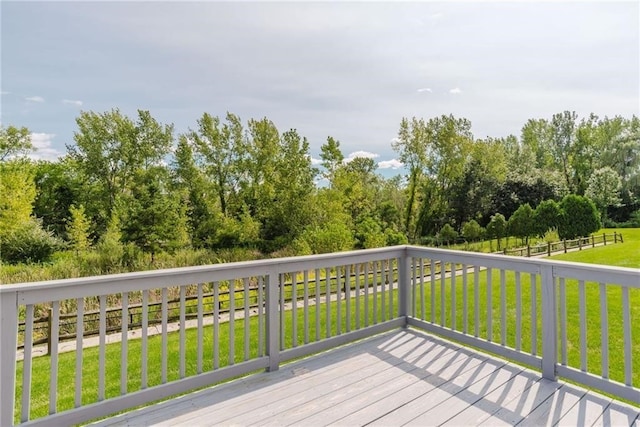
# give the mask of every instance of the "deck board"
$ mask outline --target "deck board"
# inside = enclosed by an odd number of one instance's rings
[[[452,426],[467,425],[633,425],[640,427],[640,409],[569,384],[542,379],[538,373],[412,329],[405,329],[388,333],[283,366],[279,371],[254,375],[193,393],[162,403],[101,421],[99,426],[254,425],[298,425],[309,426],[332,425],[448,425]]]

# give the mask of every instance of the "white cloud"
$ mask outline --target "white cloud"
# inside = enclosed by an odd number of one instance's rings
[[[420,93],[425,92],[431,93],[433,92],[431,88],[420,88],[416,91]]]
[[[56,149],[51,147],[53,138],[55,137],[55,134],[39,133],[31,133],[30,137],[32,143],[37,150],[28,157],[30,157],[35,160],[54,160],[60,157],[64,154]]]
[[[462,93],[461,89],[457,87],[452,89],[451,90],[450,88],[449,93],[454,94],[458,94]]]
[[[75,100],[63,99],[62,102],[63,104],[68,105],[72,105],[77,106],[79,107],[83,105],[83,102],[79,100]]]
[[[323,162],[322,161],[321,159],[317,159],[312,156],[309,156],[311,161],[311,164],[314,165],[319,165]]]
[[[25,97],[25,100],[29,102],[33,102],[42,103],[45,101],[43,97],[39,96],[32,96],[30,97]]]
[[[439,19],[443,17],[445,15],[442,13],[436,13],[429,16],[432,19]]]
[[[365,151],[357,151],[349,154],[343,161],[344,165],[359,157],[364,158],[371,158],[371,159],[379,157],[379,155],[377,154]]]
[[[383,169],[399,169],[403,167],[403,163],[396,159],[391,159],[393,160],[390,160],[378,162],[378,168]]]

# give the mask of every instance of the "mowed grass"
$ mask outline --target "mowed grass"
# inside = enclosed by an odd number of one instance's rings
[[[606,246],[602,246],[553,256],[549,259],[596,264],[635,268],[640,268],[640,228],[631,228],[627,229],[609,229],[601,230],[598,234],[606,233],[611,235],[614,231],[623,235],[624,243],[609,244]]]

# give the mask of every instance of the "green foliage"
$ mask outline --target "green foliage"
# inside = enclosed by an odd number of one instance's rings
[[[606,167],[595,170],[589,179],[587,189],[585,195],[593,201],[599,209],[604,222],[607,218],[607,207],[619,204],[621,200],[619,194],[622,187],[622,182],[620,177],[611,167]]]
[[[561,220],[561,211],[559,205],[553,200],[545,200],[536,207],[534,214],[534,219],[536,232],[538,236],[543,237],[550,229],[557,229]]]
[[[448,246],[452,242],[454,242],[458,236],[458,232],[448,223],[442,227],[438,233],[437,237],[439,241],[446,243]]]
[[[18,128],[14,126],[9,126],[6,128],[0,123],[0,162],[13,158],[23,156],[36,149],[32,144],[29,130],[25,127]]]
[[[367,216],[356,225],[356,230],[355,235],[356,243],[355,247],[361,249],[365,249],[385,246],[387,240],[380,224],[377,220],[369,216]]]
[[[68,224],[67,229],[67,235],[72,249],[76,250],[76,253],[88,250],[90,246],[89,232],[90,228],[90,223],[85,214],[85,210],[83,205],[76,206],[72,205],[70,208],[71,219]]]
[[[125,210],[121,228],[123,241],[133,243],[142,250],[151,254],[153,262],[156,253],[166,250],[173,250],[187,245],[186,236],[186,221],[185,210],[179,199],[169,191],[166,173],[164,169],[157,167],[137,173],[131,195],[123,199]]]
[[[504,216],[498,213],[499,214],[492,215],[490,221],[487,225],[486,230],[487,235],[490,239],[497,238],[497,249],[501,251],[501,239],[507,236],[508,224]]]
[[[33,165],[27,160],[11,160],[13,161],[0,162],[0,238],[5,234],[9,233],[18,229],[30,222],[31,214],[33,209],[32,204],[36,195],[36,191],[34,181]]]
[[[18,228],[5,232],[0,240],[0,259],[4,262],[15,264],[18,263],[41,263],[49,260],[55,251],[61,250],[64,246],[62,241],[43,229],[40,222],[34,219],[21,223]]]
[[[313,254],[337,252],[349,250],[353,248],[354,242],[354,237],[351,230],[342,222],[331,222],[308,228],[302,233],[301,237],[308,245]]]
[[[561,239],[574,239],[580,237],[587,236],[599,230],[601,226],[599,215],[595,204],[588,198],[572,194],[564,197],[560,203],[560,208],[562,212],[562,219],[558,228],[558,233]]]
[[[472,242],[477,241],[481,239],[485,231],[478,223],[478,222],[474,220],[469,221],[464,223],[462,227],[462,236],[467,240]]]
[[[524,240],[526,245],[528,243],[528,239],[536,234],[536,227],[533,210],[529,204],[524,204],[519,207],[509,219],[508,224],[508,228],[511,235],[518,237]]]

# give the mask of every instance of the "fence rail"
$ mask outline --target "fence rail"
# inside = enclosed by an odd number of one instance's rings
[[[631,401],[640,402],[639,361],[633,350],[640,344],[639,322],[632,322],[640,305],[640,270],[409,246],[401,246],[361,251],[226,264],[4,286],[0,287],[0,343],[0,426],[27,422],[31,425],[75,424],[259,370],[276,370],[284,362],[392,329],[407,326],[420,328],[540,369],[543,377],[553,380],[560,376]],[[58,341],[62,315],[60,306],[77,304],[76,331],[86,331],[85,311],[98,314],[99,344],[97,349],[83,348],[83,333],[76,334],[76,351],[62,354],[52,345],[50,357],[33,357],[34,307],[39,304],[51,305],[52,342]],[[107,346],[107,299],[121,300],[119,327],[121,343]],[[150,296],[157,294],[160,300],[160,336],[150,337],[146,331],[155,314]],[[20,313],[25,313],[24,361],[16,361]],[[176,310],[179,330],[169,334],[170,312]],[[187,331],[186,322],[190,309],[196,320],[196,327]],[[139,336],[129,335],[130,324],[141,324]],[[231,283],[238,298],[222,298]],[[169,305],[171,294],[178,295],[176,308]],[[99,310],[89,309],[88,301],[98,301]],[[224,301],[227,321],[219,320]],[[204,324],[207,311],[212,311],[211,324]],[[130,319],[129,308],[135,307],[137,317]],[[289,285],[292,278],[302,278],[296,286]],[[195,300],[188,300],[188,290],[194,290]],[[74,396],[64,394],[71,384]]]
[[[565,239],[561,241],[553,242],[549,242],[532,246],[528,245],[520,248],[505,249],[501,252],[506,255],[524,256],[528,257],[545,254],[550,257],[552,253],[568,252],[573,249],[583,250],[583,248],[594,247],[597,245],[605,245],[613,243],[624,242],[623,237],[621,233],[614,232],[613,234],[592,235],[588,237],[584,237],[569,240]]]

